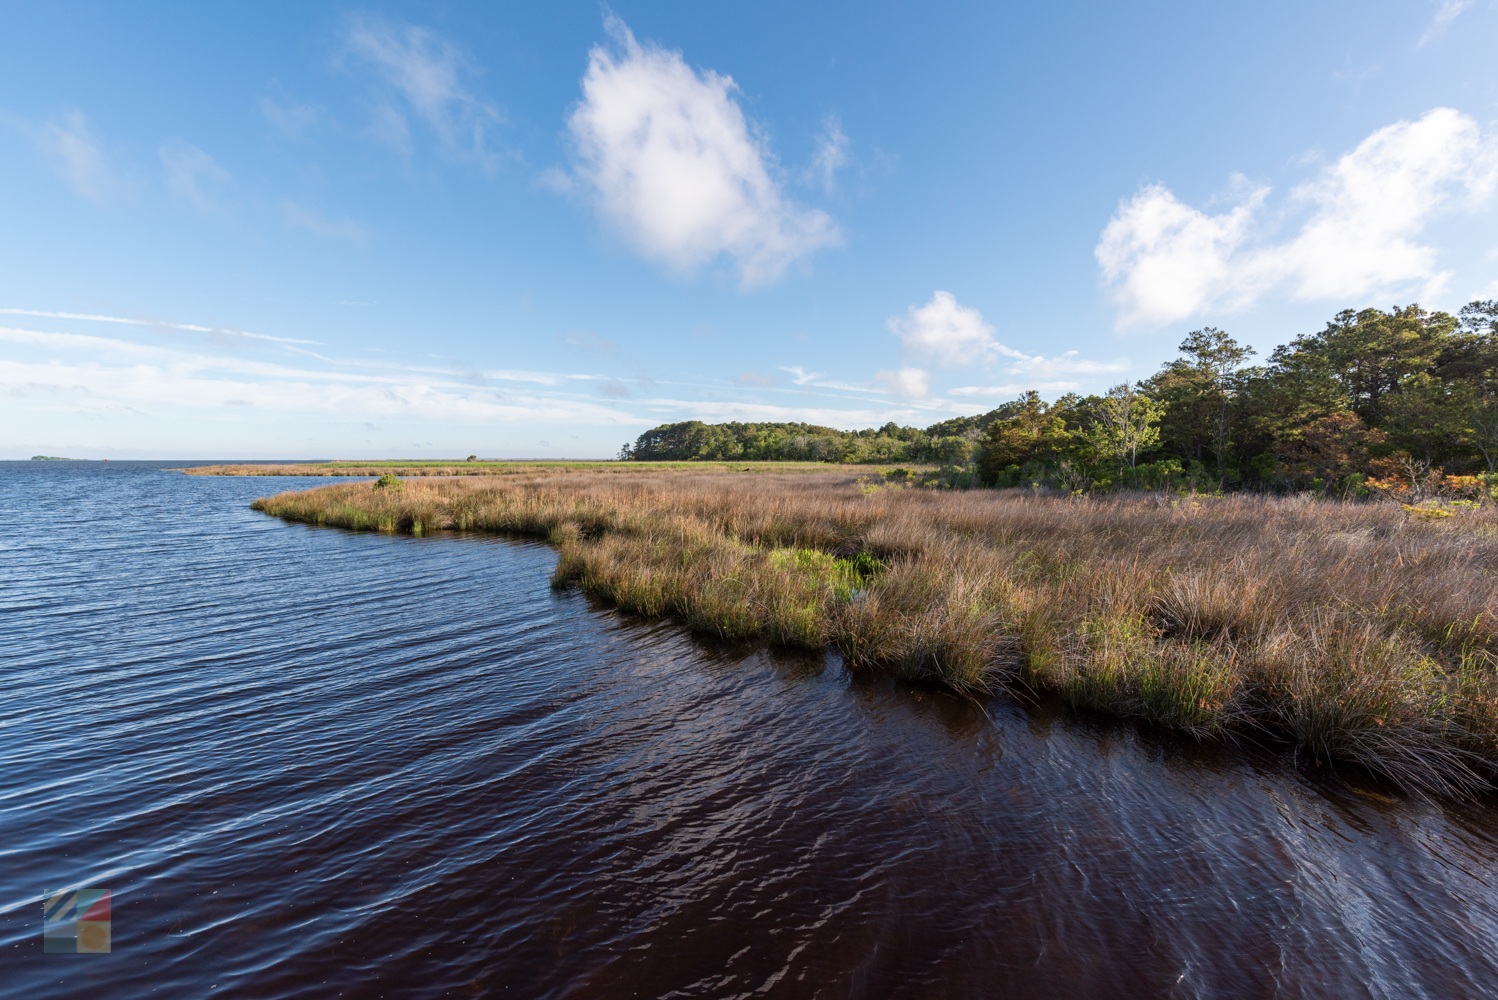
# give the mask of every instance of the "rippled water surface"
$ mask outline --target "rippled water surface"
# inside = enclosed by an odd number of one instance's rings
[[[1192,744],[1142,729],[994,700],[984,705],[848,675],[835,658],[705,646],[669,624],[641,624],[546,586],[554,555],[539,544],[470,537],[411,539],[290,526],[248,510],[252,497],[320,481],[184,477],[148,463],[0,463],[0,672],[0,994],[33,997],[737,997],[1454,997],[1498,995],[1498,803],[1437,805],[1294,765],[1283,752]],[[43,954],[42,894],[83,885],[113,890],[111,955]]]

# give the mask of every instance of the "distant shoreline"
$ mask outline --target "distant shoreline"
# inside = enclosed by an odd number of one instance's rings
[[[389,473],[403,477],[434,478],[474,476],[499,476],[548,471],[605,472],[633,473],[668,470],[727,470],[762,473],[777,472],[824,471],[833,466],[820,462],[763,462],[699,461],[651,462],[606,460],[562,460],[399,461],[256,464],[228,464],[188,467],[170,470],[196,476],[378,477]],[[862,466],[835,466],[844,469],[858,469]]]

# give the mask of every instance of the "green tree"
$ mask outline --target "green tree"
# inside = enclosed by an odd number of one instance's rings
[[[1087,440],[1098,454],[1135,467],[1139,453],[1155,446],[1160,438],[1159,424],[1165,408],[1126,382],[1110,389],[1096,406],[1096,422],[1087,432]]]
[[[1470,391],[1463,384],[1445,382],[1429,374],[1419,373],[1404,378],[1397,393],[1391,393],[1384,402],[1385,416],[1383,427],[1395,448],[1407,451],[1429,468],[1445,464],[1465,442],[1470,432],[1468,424]]]
[[[1376,427],[1382,423],[1386,398],[1400,392],[1403,381],[1411,375],[1429,372],[1448,346],[1458,320],[1445,312],[1427,312],[1415,304],[1386,312],[1375,308],[1341,311],[1319,334],[1299,337],[1275,351],[1271,359],[1280,377],[1310,385],[1328,380],[1337,386],[1345,408],[1357,413],[1365,423]]]
[[[1491,473],[1498,471],[1498,394],[1489,391],[1469,394],[1465,416],[1470,429],[1469,442],[1475,447]]]
[[[1070,438],[1064,421],[1033,389],[999,409],[1003,416],[989,424],[982,446],[982,456],[979,467],[980,478],[987,482],[997,482],[1005,467],[1052,456]]]
[[[1164,408],[1161,427],[1161,440],[1185,458],[1201,461],[1204,451],[1211,450],[1220,473],[1227,468],[1236,403],[1242,393],[1246,374],[1240,371],[1254,349],[1240,344],[1225,332],[1214,327],[1205,327],[1187,335],[1179,348],[1184,357],[1174,360],[1141,387]]]

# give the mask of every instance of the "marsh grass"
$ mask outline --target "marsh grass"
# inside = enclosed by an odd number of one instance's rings
[[[532,472],[489,481],[409,481],[398,491],[349,482],[257,500],[255,508],[294,521],[365,530],[421,533],[451,529],[542,536],[559,550],[553,585],[580,588],[639,615],[674,615],[696,630],[735,640],[759,637],[787,646],[839,649],[850,665],[974,694],[1007,687],[1055,693],[1076,708],[1137,717],[1204,737],[1264,730],[1295,741],[1313,761],[1354,761],[1411,788],[1455,795],[1487,788],[1498,764],[1498,576],[1498,515],[1486,507],[1437,521],[1415,518],[1398,506],[1236,496],[1180,502],[1139,494],[1094,499],[1049,497],[1025,491],[867,490],[858,469],[823,469],[817,474],[738,475],[728,471]]]

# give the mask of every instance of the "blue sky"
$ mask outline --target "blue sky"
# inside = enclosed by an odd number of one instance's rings
[[[608,457],[646,428],[673,420],[803,420],[845,427],[933,421],[987,410],[1025,389],[1090,392],[1153,373],[1190,329],[1213,324],[1266,352],[1348,307],[1415,302],[1443,309],[1498,295],[1498,5],[1490,0],[1355,3],[946,5],[664,4],[9,4],[0,13],[0,457]]]

